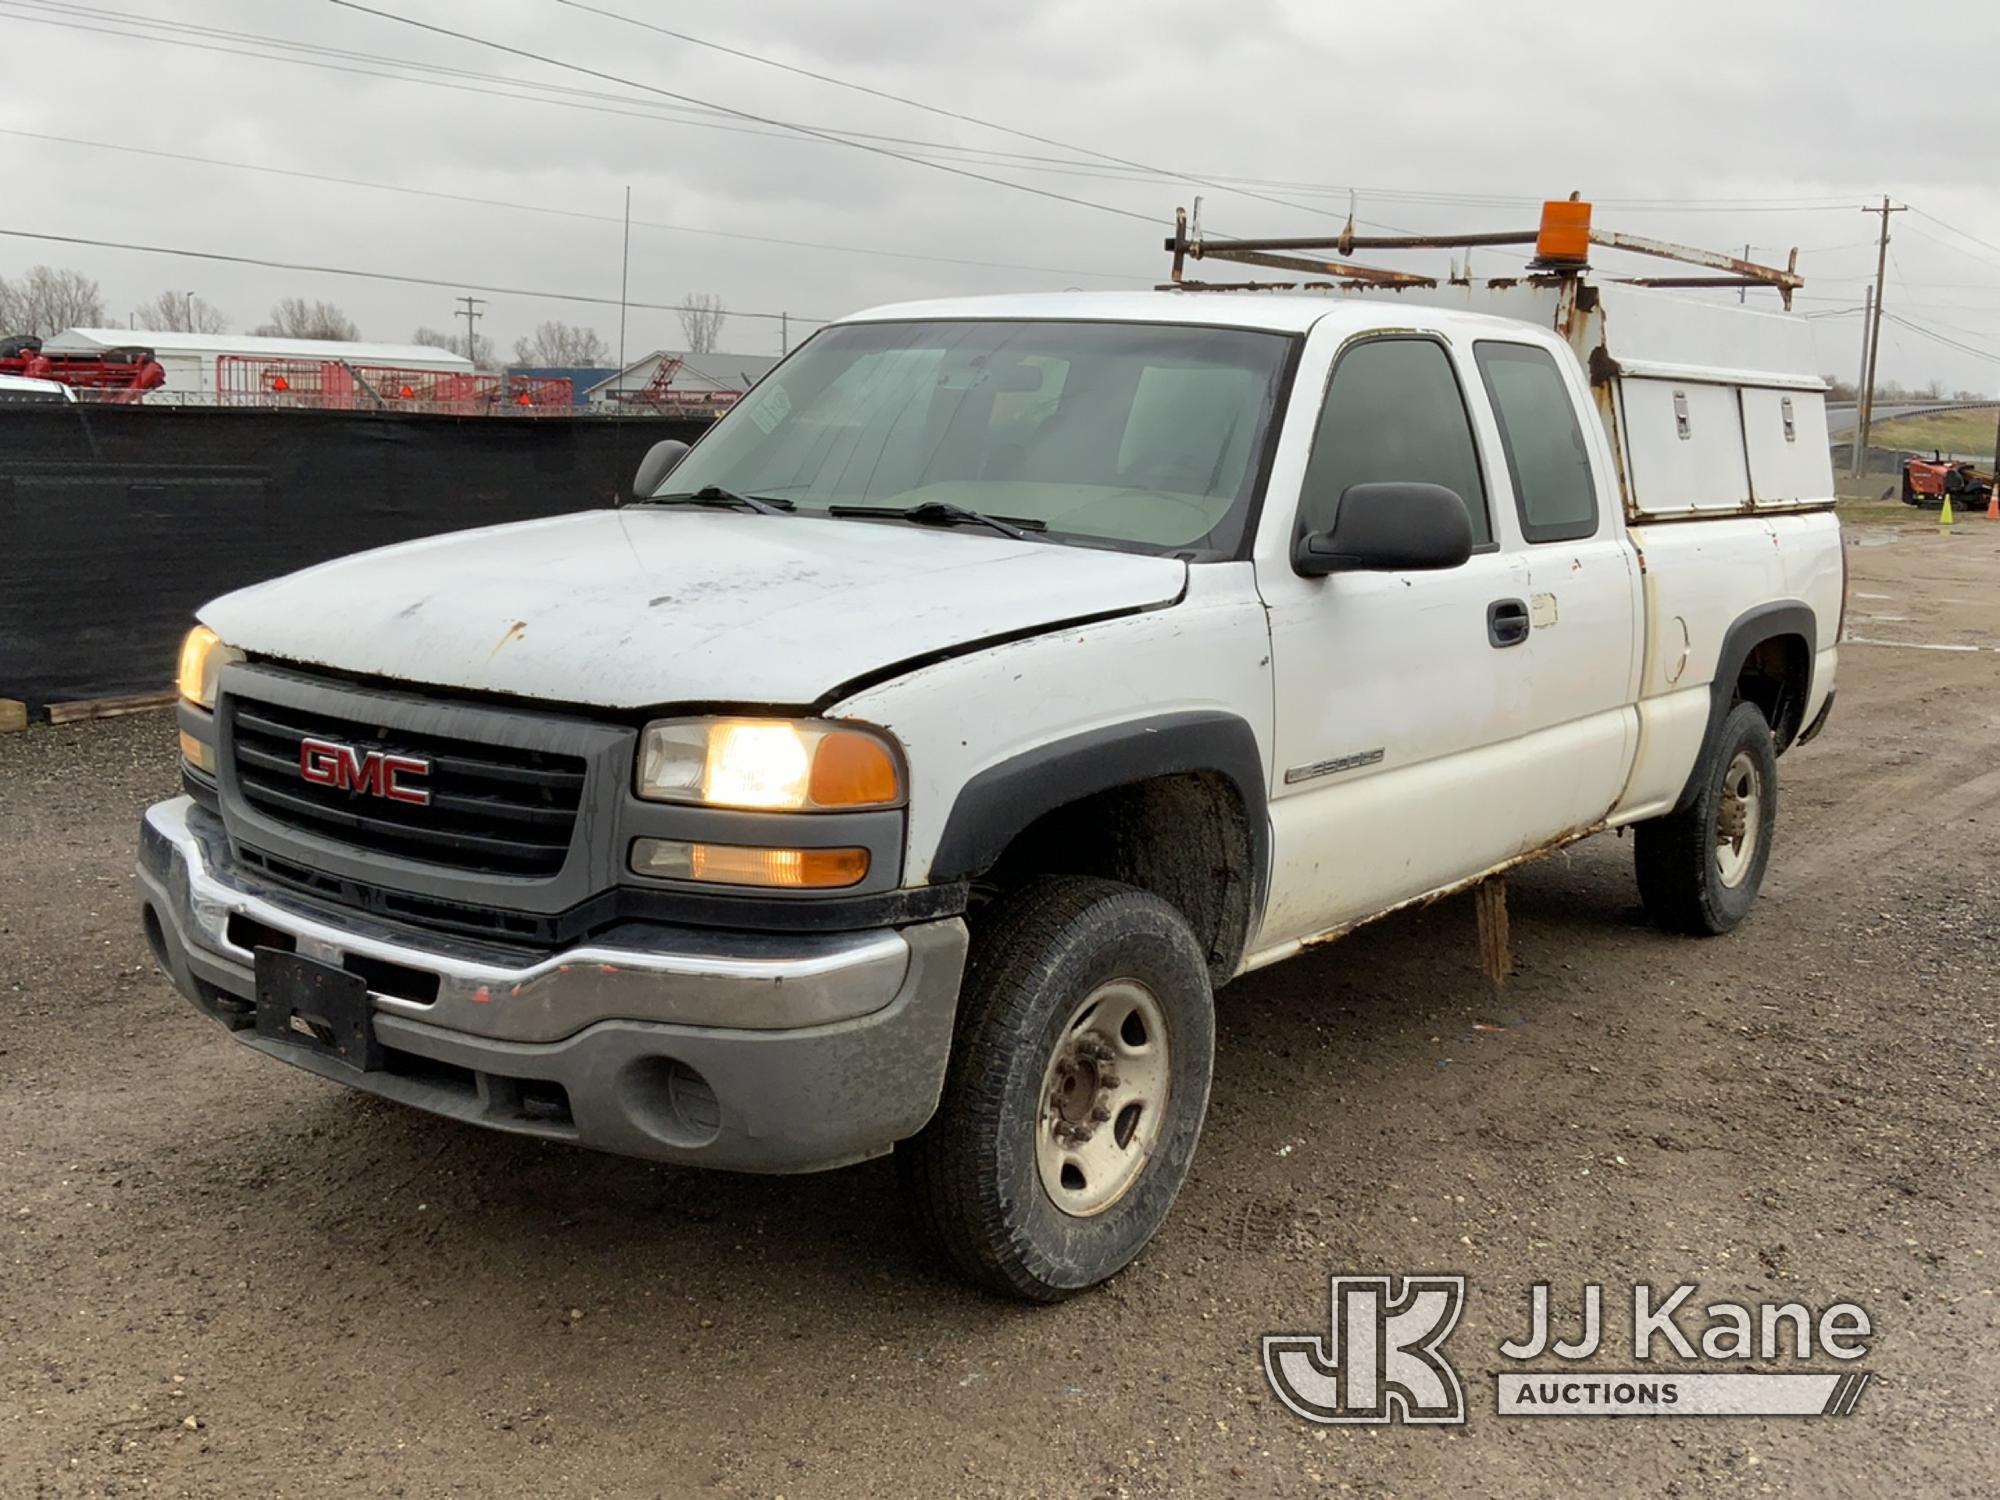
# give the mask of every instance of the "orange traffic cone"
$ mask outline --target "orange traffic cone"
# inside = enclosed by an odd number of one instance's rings
[[[2000,521],[2000,479],[1999,478],[1989,492],[1989,503],[1985,514],[1988,520]]]

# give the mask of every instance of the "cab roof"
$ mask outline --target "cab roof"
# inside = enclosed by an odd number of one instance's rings
[[[1484,330],[1516,337],[1532,332],[1553,343],[1546,321],[1455,308],[1414,293],[1359,296],[1334,293],[1294,292],[1143,290],[1126,292],[1043,293],[940,299],[886,305],[858,312],[835,323],[931,321],[1060,321],[1173,324],[1303,334],[1325,322],[1340,334],[1392,327],[1421,327],[1472,334]],[[1523,307],[1522,312],[1542,313],[1540,308]]]
[[[1328,316],[1346,316],[1359,326],[1381,323],[1382,311],[1321,294],[1142,290],[1113,292],[1041,293],[938,299],[886,305],[858,312],[837,322],[932,321],[1057,321],[1150,322],[1303,333]]]

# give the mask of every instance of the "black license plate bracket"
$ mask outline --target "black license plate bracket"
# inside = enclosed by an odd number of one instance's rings
[[[374,1033],[371,1001],[365,979],[333,964],[274,948],[260,947],[255,950],[256,1030],[260,1037],[297,1046],[361,1072],[382,1067],[382,1048]]]

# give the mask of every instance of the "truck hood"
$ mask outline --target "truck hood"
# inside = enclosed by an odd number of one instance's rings
[[[225,642],[256,655],[421,684],[623,709],[671,703],[810,705],[844,684],[908,662],[1086,617],[1168,606],[1184,590],[1187,565],[1180,560],[1010,539],[964,527],[947,531],[900,523],[632,507],[449,534],[354,555],[221,596],[198,613]]]

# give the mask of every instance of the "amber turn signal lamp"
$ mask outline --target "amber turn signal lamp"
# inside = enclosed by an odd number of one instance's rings
[[[1587,263],[1590,241],[1591,204],[1573,199],[1545,201],[1536,244],[1537,257],[1540,261],[1579,264]]]
[[[875,736],[837,729],[821,737],[815,750],[809,781],[809,799],[818,807],[870,806],[895,802],[900,794],[897,768],[889,748]]]
[[[182,756],[194,768],[211,776],[216,773],[216,759],[213,747],[201,741],[184,729],[179,734],[179,743]]]

